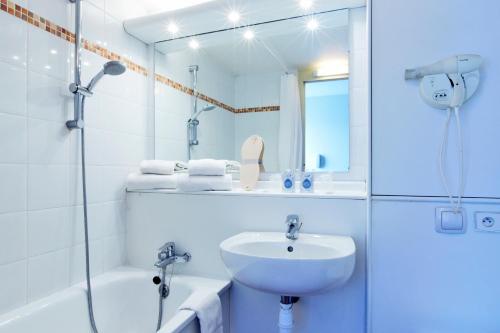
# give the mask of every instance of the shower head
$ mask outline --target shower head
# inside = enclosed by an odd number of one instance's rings
[[[205,106],[202,110],[202,112],[209,111],[211,111],[215,109],[217,107],[212,105],[209,105]]]
[[[123,74],[126,70],[126,68],[121,62],[117,61],[108,61],[103,67],[104,74],[111,75],[119,75]]]
[[[92,78],[92,79],[86,89],[90,92],[94,89],[97,84],[102,78],[105,75],[112,75],[114,76],[123,74],[126,70],[126,68],[121,62],[117,61],[110,61],[106,63],[105,63],[102,70]]]
[[[190,120],[190,122],[197,120],[200,115],[204,112],[211,111],[216,109],[216,106],[210,105],[208,105],[206,106],[200,110],[199,110],[194,114]]]

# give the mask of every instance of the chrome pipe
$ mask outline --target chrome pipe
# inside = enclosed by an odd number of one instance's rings
[[[80,129],[84,127],[82,116],[82,107],[84,95],[80,93],[81,81],[81,35],[82,17],[81,0],[70,0],[68,1],[75,4],[75,33],[74,66],[74,82],[70,85],[69,89],[74,95],[74,119],[66,122],[67,129]]]

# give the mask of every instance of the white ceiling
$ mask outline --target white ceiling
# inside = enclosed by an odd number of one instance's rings
[[[189,39],[182,39],[159,43],[156,46],[158,50],[164,53],[185,52],[196,52],[198,57],[208,57],[236,76],[249,74],[287,71],[292,72],[303,69],[327,60],[347,61],[349,48],[348,23],[348,11],[339,11],[331,13],[318,15],[316,19],[320,22],[320,28],[314,32],[307,30],[306,25],[308,19],[301,18],[266,24],[251,28],[255,33],[256,39],[247,42],[243,37],[243,32],[248,29],[219,32],[197,37],[201,47],[197,50],[191,50],[188,45]]]
[[[144,16],[124,21],[124,26],[127,32],[148,44],[160,41],[225,29],[233,28],[235,26],[226,18],[229,12],[235,10],[241,13],[241,20],[237,26],[244,26],[257,23],[333,10],[366,6],[366,0],[313,0],[313,7],[307,10],[302,9],[299,5],[299,0],[177,0],[143,0],[142,4],[150,15]],[[174,35],[167,30],[167,26],[174,21],[180,28],[178,33]]]
[[[204,3],[209,2],[215,0],[141,0],[141,4],[148,15],[151,15],[163,12],[172,11],[184,8],[189,7],[195,6]]]

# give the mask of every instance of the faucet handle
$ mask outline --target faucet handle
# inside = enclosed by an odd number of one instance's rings
[[[286,219],[286,224],[289,225],[296,224],[301,225],[299,216],[296,214],[290,214],[292,215],[288,215]]]
[[[168,242],[166,243],[158,249],[159,253],[159,254],[163,252],[171,252],[171,254],[174,254],[175,252],[175,243],[173,242]]]

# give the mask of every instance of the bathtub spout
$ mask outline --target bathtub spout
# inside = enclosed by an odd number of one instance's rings
[[[163,246],[159,249],[158,256],[158,260],[155,264],[156,268],[163,269],[170,265],[174,263],[188,263],[191,259],[191,255],[187,252],[181,255],[177,255],[175,248],[175,243],[169,242]]]

